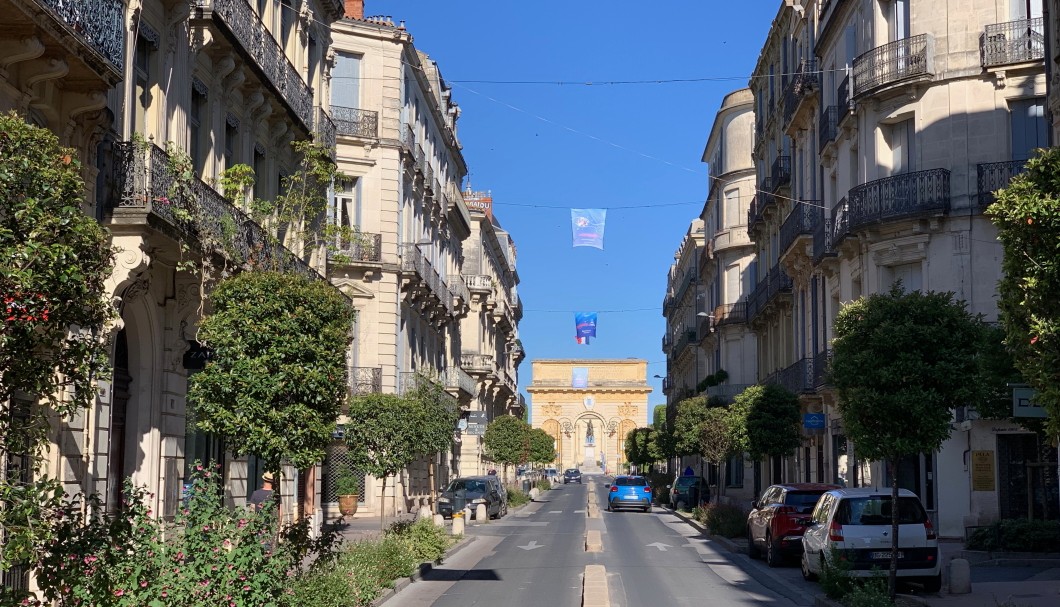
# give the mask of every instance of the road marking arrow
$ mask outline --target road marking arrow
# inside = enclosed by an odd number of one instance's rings
[[[531,540],[528,545],[522,546],[517,547],[527,551],[529,551],[538,548],[545,547],[542,545],[538,545],[536,540]]]
[[[672,547],[670,545],[659,542],[654,543],[646,545],[649,547],[654,547],[658,548],[659,551],[666,551],[668,547]]]

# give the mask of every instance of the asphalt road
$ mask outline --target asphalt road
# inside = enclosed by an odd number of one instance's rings
[[[804,583],[796,565],[774,570],[741,554],[732,554],[668,511],[657,507],[650,514],[636,511],[607,512],[602,508],[598,520],[586,517],[586,498],[590,484],[596,487],[601,505],[606,505],[605,479],[597,477],[580,484],[561,486],[542,495],[541,500],[490,524],[471,526],[466,533],[477,540],[386,602],[386,607],[548,606],[580,606],[584,566],[597,563],[606,567],[611,607],[730,605],[812,606],[814,594],[820,591],[816,584]],[[600,529],[603,537],[603,552],[584,552],[585,529]]]

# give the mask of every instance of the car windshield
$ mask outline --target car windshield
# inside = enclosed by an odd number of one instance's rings
[[[565,473],[566,475],[571,476],[575,476],[579,474],[577,470],[567,470]]]
[[[823,491],[817,492],[788,492],[785,497],[785,504],[791,506],[798,508],[802,511],[809,512],[814,507]]]
[[[647,482],[645,478],[639,477],[621,477],[616,479],[615,484],[617,486],[646,486]]]
[[[698,477],[691,477],[683,476],[679,477],[676,483],[676,486],[681,487],[689,487],[695,485],[698,481]]]
[[[451,482],[446,491],[451,492],[463,491],[477,493],[485,493],[485,482],[480,480],[472,479],[456,479]]]
[[[842,525],[891,525],[892,507],[892,496],[873,495],[869,496],[843,499],[836,514],[836,522]],[[927,520],[926,514],[917,498],[913,497],[899,497],[899,524],[919,524]]]

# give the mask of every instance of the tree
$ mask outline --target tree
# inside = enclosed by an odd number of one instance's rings
[[[674,421],[672,433],[672,454],[679,457],[698,454],[700,450],[700,424],[705,420],[708,409],[707,399],[704,395],[686,399],[676,403],[677,410]]]
[[[105,230],[82,210],[85,192],[76,150],[61,147],[54,133],[28,124],[14,112],[0,115],[0,260],[0,323],[0,458],[8,464],[0,472],[0,534],[5,544],[0,552],[0,571],[30,558],[31,547],[45,526],[40,519],[60,501],[63,492],[58,483],[39,474],[38,458],[47,441],[51,415],[61,423],[95,402],[94,381],[106,370],[108,349],[102,333],[115,312],[105,296],[113,256]],[[24,455],[38,474],[28,483],[20,475],[30,476],[30,469],[20,469],[11,458]]]
[[[1016,366],[1024,379],[1035,391],[1035,400],[1048,411],[1048,435],[1054,438],[1060,437],[1060,310],[1056,303],[1060,298],[1060,217],[1060,149],[1052,148],[1040,151],[1026,164],[1026,172],[1013,178],[1009,186],[997,192],[996,201],[986,211],[997,228],[1004,252],[1002,265],[1003,275],[999,285],[1000,319],[1007,335],[1006,344],[1013,354]]]
[[[397,395],[373,393],[351,398],[347,414],[351,421],[346,428],[345,439],[348,449],[349,464],[354,468],[383,480],[383,489],[380,495],[380,524],[382,529],[384,511],[382,504],[387,477],[393,476],[413,462],[422,453],[423,447],[415,442],[417,432],[407,410],[408,400]]]
[[[726,408],[713,407],[706,410],[704,418],[699,427],[699,449],[705,459],[710,463],[716,466],[719,473],[718,494],[719,496],[726,485],[721,480],[724,476],[724,467],[729,458],[736,453],[736,443],[732,425],[732,416]]]
[[[335,422],[347,395],[346,352],[350,343],[355,311],[346,299],[326,281],[312,281],[299,275],[270,272],[246,272],[221,281],[211,296],[214,311],[202,321],[198,338],[214,351],[214,359],[189,379],[189,399],[198,428],[224,438],[235,455],[252,454],[264,459],[266,469],[278,473],[283,460],[302,470],[322,460],[327,446],[331,443]]]
[[[981,334],[980,322],[967,311],[963,302],[955,302],[951,293],[903,293],[899,283],[888,292],[861,298],[841,309],[836,319],[830,375],[839,397],[838,406],[848,437],[853,439],[858,457],[886,462],[891,472],[892,503],[897,504],[899,489],[896,471],[900,458],[937,450],[950,433],[951,409],[971,401],[977,394],[977,347]],[[892,550],[888,591],[894,596],[897,565],[898,527],[898,507],[892,509]]]
[[[405,394],[409,416],[410,430],[418,435],[410,438],[412,444],[421,446],[423,450],[419,455],[430,457],[428,468],[429,483],[434,501],[436,488],[434,455],[447,452],[452,448],[454,433],[459,416],[459,407],[455,399],[445,391],[440,383],[424,375],[418,375],[414,387]]]
[[[535,463],[542,464],[550,463],[556,459],[555,444],[554,438],[542,429],[539,428],[530,430],[529,439],[530,447],[529,452],[528,461]]]
[[[513,416],[506,415],[497,417],[488,424],[483,438],[487,456],[491,460],[502,464],[504,468],[504,478],[507,478],[507,467],[521,462],[529,455],[530,426],[521,419]]]
[[[626,460],[630,465],[643,466],[650,466],[657,459],[653,454],[653,448],[655,429],[651,427],[642,427],[630,430],[626,437],[625,448],[625,456]]]
[[[751,386],[735,397],[730,416],[731,429],[735,451],[746,451],[752,459],[757,460],[766,457],[791,455],[801,444],[801,437],[798,425],[800,416],[800,410],[797,397],[783,387],[773,384]]]
[[[653,421],[652,426],[657,430],[665,428],[667,411],[667,404],[656,405],[653,411]]]

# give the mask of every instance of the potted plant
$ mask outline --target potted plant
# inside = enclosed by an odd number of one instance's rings
[[[334,482],[336,493],[338,496],[340,513],[345,516],[356,515],[359,497],[360,483],[351,470],[347,467],[342,467],[338,472]]]

